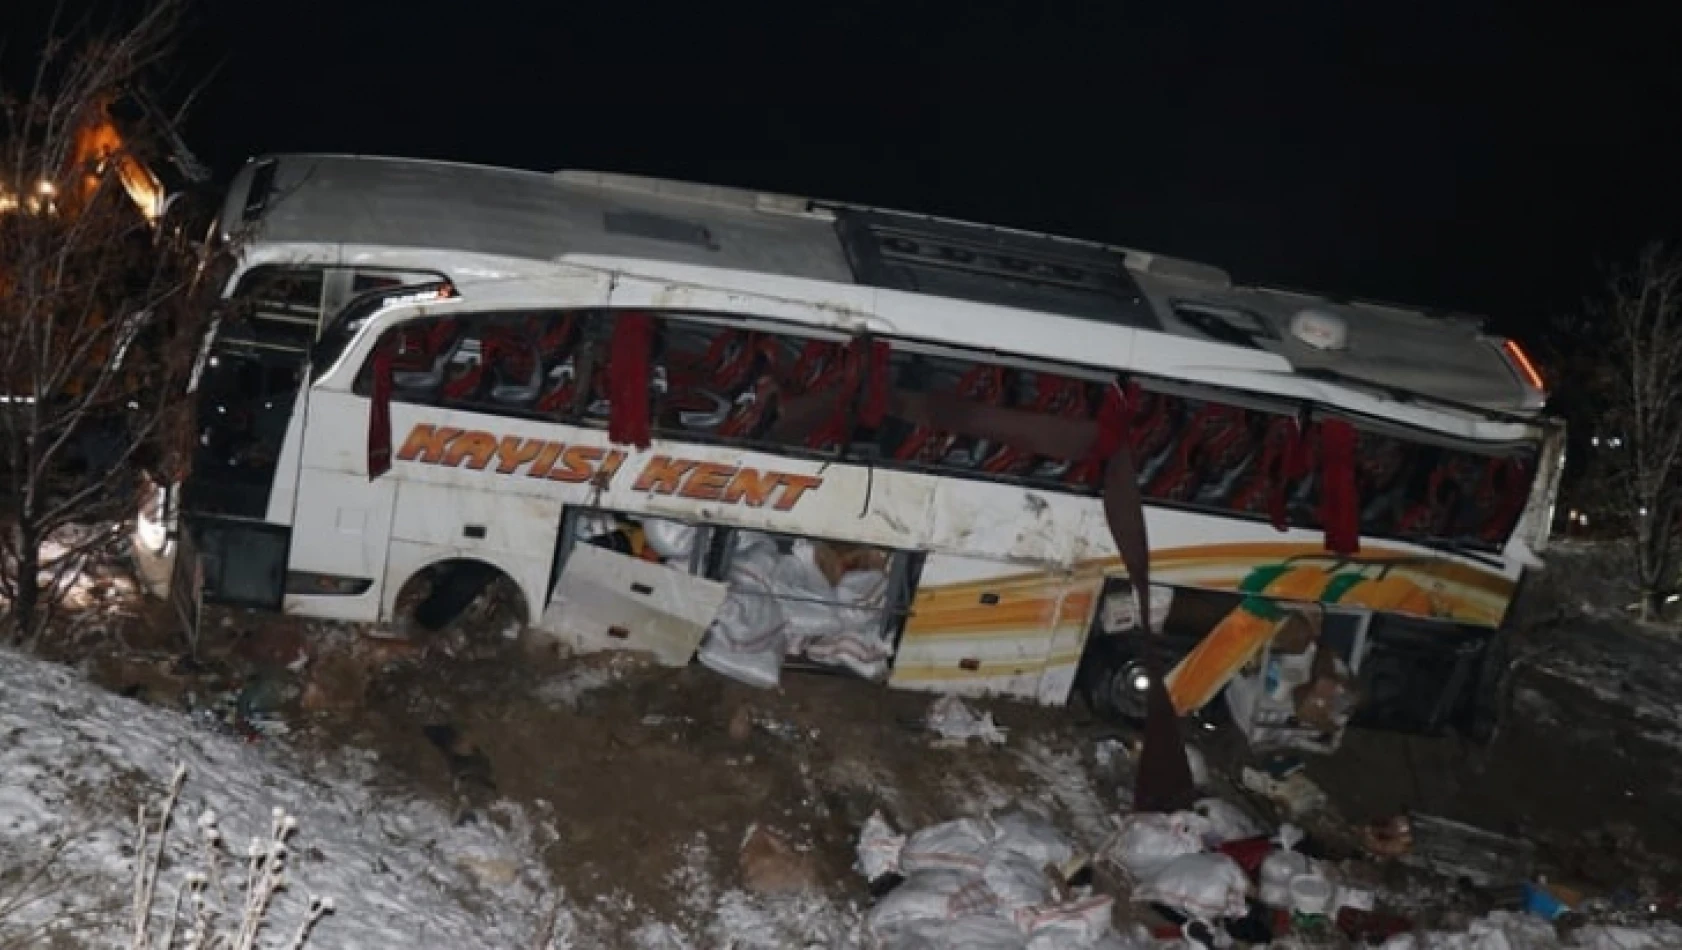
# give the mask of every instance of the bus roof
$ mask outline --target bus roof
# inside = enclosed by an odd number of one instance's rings
[[[342,155],[288,154],[252,159],[235,178],[223,210],[222,233],[245,232],[258,244],[414,249],[531,262],[610,259],[737,272],[924,294],[1087,320],[1271,353],[1300,374],[1502,414],[1534,415],[1548,395],[1517,344],[1484,335],[1480,320],[1405,307],[1236,284],[1218,267],[1112,245],[845,203],[633,176],[579,171],[545,173],[424,160]]]

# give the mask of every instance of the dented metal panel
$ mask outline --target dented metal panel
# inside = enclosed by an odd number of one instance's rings
[[[686,666],[726,598],[729,586],[599,547],[580,544],[569,555],[551,603],[537,626],[579,653],[619,650],[647,653],[664,666]]]
[[[978,696],[1005,696],[1034,701],[1041,696],[1067,578],[1043,572],[1026,573],[1011,565],[946,555],[931,555],[925,563],[923,576],[896,654],[889,684],[897,688]]]

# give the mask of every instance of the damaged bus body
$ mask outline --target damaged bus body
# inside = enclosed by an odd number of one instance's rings
[[[1216,268],[1120,248],[859,206],[598,173],[544,174],[396,159],[289,155],[252,161],[232,185],[221,227],[245,243],[227,296],[250,307],[208,344],[198,393],[201,433],[192,476],[141,520],[140,545],[175,560],[174,578],[208,600],[344,621],[389,622],[416,577],[431,582],[419,612],[439,623],[493,578],[517,590],[528,622],[579,649],[641,649],[668,663],[701,662],[748,682],[773,683],[784,662],[844,667],[897,687],[1063,704],[1079,685],[1099,705],[1126,712],[1141,649],[1169,651],[1198,707],[1254,663],[1272,635],[1238,629],[1277,602],[1321,605],[1319,632],[1360,684],[1360,722],[1414,732],[1467,724],[1490,685],[1494,644],[1522,575],[1548,543],[1564,430],[1541,413],[1547,394],[1523,351],[1466,318],[1235,284]],[[1106,517],[1100,464],[1010,437],[1010,419],[1120,431],[1131,449],[1148,526],[1154,636],[1144,637]],[[963,406],[976,426],[943,432],[935,404]]]

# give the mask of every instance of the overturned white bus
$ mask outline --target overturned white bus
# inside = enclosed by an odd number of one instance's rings
[[[579,646],[640,648],[682,663],[693,655],[741,678],[774,677],[782,662],[842,665],[899,687],[1066,702],[1077,681],[1097,704],[1126,711],[1134,661],[1147,644],[1182,655],[1237,609],[1276,599],[1324,604],[1325,636],[1361,680],[1361,722],[1425,732],[1475,721],[1493,669],[1488,657],[1524,571],[1547,546],[1564,433],[1542,410],[1548,393],[1523,350],[1462,316],[1236,284],[1217,268],[1117,247],[841,203],[596,173],[547,174],[398,159],[286,154],[251,161],[232,184],[220,225],[242,254],[226,295],[246,308],[208,343],[198,395],[200,434],[191,476],[142,516],[139,543],[212,601],[350,621],[388,621],[416,577],[431,584],[422,619],[437,623],[497,577],[519,588],[528,619]],[[1092,451],[1056,449],[1061,431],[1110,431],[1130,449],[1148,532],[1158,638],[1139,636]],[[707,649],[704,631],[735,624],[743,643],[772,630],[778,656]],[[1253,656],[1253,643],[1215,661],[1214,687]]]

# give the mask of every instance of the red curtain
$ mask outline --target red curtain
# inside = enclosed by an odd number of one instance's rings
[[[1322,475],[1321,498],[1321,519],[1324,527],[1326,549],[1338,554],[1351,555],[1359,552],[1359,508],[1355,468],[1357,437],[1356,429],[1346,421],[1331,419],[1319,423]]]
[[[654,330],[653,319],[649,314],[641,312],[622,313],[616,319],[610,346],[609,367],[609,384],[610,406],[609,435],[612,443],[647,448],[651,442],[650,383],[650,361]]]
[[[857,339],[852,346],[868,345],[867,363],[865,370],[865,384],[867,388],[859,412],[859,422],[867,428],[879,427],[885,419],[889,406],[890,361],[891,349],[887,341]]]
[[[395,338],[389,338],[377,345],[373,358],[373,376],[368,430],[367,465],[370,482],[390,470],[392,462],[392,436],[390,412],[392,396]]]

